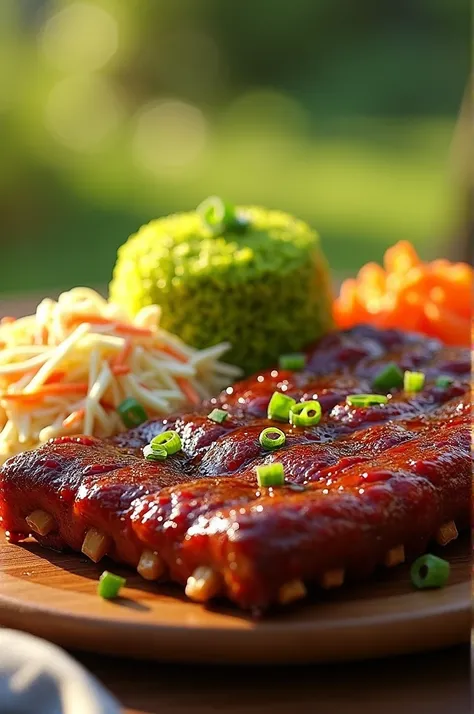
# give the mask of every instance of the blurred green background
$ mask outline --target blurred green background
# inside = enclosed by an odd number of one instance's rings
[[[353,271],[369,259],[380,260],[385,248],[400,238],[413,240],[425,258],[448,251],[460,219],[459,190],[452,146],[453,133],[469,71],[470,5],[466,0],[246,0],[237,3],[220,0],[0,0],[0,293],[46,291],[78,284],[100,285],[108,282],[117,247],[145,221],[172,211],[191,208],[209,194],[218,194],[232,201],[258,203],[293,211],[312,223],[321,234],[327,255],[339,276]]]

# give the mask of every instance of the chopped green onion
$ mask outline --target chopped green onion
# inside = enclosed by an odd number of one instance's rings
[[[176,431],[168,430],[154,437],[150,443],[151,448],[160,452],[163,447],[168,455],[172,455],[181,450],[182,445],[180,436]]]
[[[374,388],[381,391],[389,391],[393,388],[397,388],[402,386],[404,377],[403,373],[397,364],[391,362],[386,365],[374,378],[372,383]]]
[[[162,446],[158,446],[152,447],[150,443],[143,448],[143,455],[147,461],[161,461],[165,460],[168,456],[166,449]]]
[[[225,411],[221,409],[215,408],[209,413],[208,418],[209,419],[217,423],[222,423],[226,420],[228,416],[228,412]]]
[[[285,444],[286,438],[284,432],[277,428],[273,427],[268,427],[261,432],[259,436],[259,441],[262,447],[270,450],[278,448]]]
[[[197,208],[197,212],[208,228],[213,229],[217,226],[220,227],[224,220],[225,216],[229,211],[229,209],[221,198],[216,196],[211,196],[201,202]]]
[[[298,427],[306,427],[313,426],[319,423],[322,415],[322,411],[320,403],[315,400],[304,401],[293,406],[290,411],[289,420],[292,425]]]
[[[120,590],[126,583],[126,579],[105,570],[99,578],[98,591],[98,595],[105,599],[112,599],[118,596]]]
[[[126,399],[118,406],[117,411],[126,427],[131,428],[138,426],[148,420],[148,417],[146,412],[142,405],[135,399],[130,397]]]
[[[448,376],[440,376],[435,380],[435,385],[438,387],[446,388],[452,385],[454,381],[454,379]]]
[[[220,197],[212,196],[203,201],[198,207],[197,211],[206,227],[216,236],[221,235],[226,232],[242,232],[247,228],[249,221],[246,216],[236,211],[235,205],[224,202]]]
[[[450,571],[450,564],[445,560],[431,554],[426,554],[417,559],[413,564],[410,571],[412,583],[417,589],[434,588],[444,587],[449,577]]]
[[[256,467],[257,481],[260,487],[265,487],[280,486],[284,485],[284,468],[282,463],[278,462]]]
[[[306,363],[306,356],[302,353],[294,353],[280,356],[279,361],[279,365],[280,369],[287,370],[300,370],[304,368]]]
[[[367,407],[377,405],[383,405],[388,403],[388,399],[385,395],[369,394],[354,394],[346,396],[346,403],[351,406],[356,407]]]
[[[423,388],[425,383],[425,374],[422,372],[413,372],[408,370],[404,372],[404,391],[408,393],[420,392]]]
[[[288,422],[289,418],[290,410],[297,402],[292,398],[279,392],[274,392],[268,405],[267,415],[269,419]]]

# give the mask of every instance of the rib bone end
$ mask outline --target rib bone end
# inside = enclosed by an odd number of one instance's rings
[[[307,596],[307,590],[302,580],[296,579],[286,583],[280,587],[278,594],[278,602],[284,605],[303,598]]]
[[[81,550],[83,554],[90,558],[95,563],[99,562],[106,554],[110,546],[110,539],[95,528],[91,528],[87,532],[84,539]]]
[[[405,561],[405,553],[403,545],[399,545],[389,550],[386,554],[384,559],[384,563],[386,567],[393,567],[402,563]]]
[[[325,589],[330,589],[338,587],[342,585],[344,581],[345,573],[343,569],[335,569],[326,572],[322,577],[321,582],[321,587]]]
[[[153,581],[161,577],[165,571],[165,565],[161,557],[154,551],[147,549],[142,552],[137,568],[137,572],[146,580]]]
[[[38,535],[45,536],[47,535],[56,528],[56,523],[53,517],[45,511],[38,509],[25,518],[26,522],[31,530]]]
[[[438,531],[436,535],[436,540],[439,545],[445,546],[450,542],[458,537],[458,531],[454,521],[450,521],[441,526]]]
[[[222,586],[222,581],[220,575],[207,566],[199,566],[188,579],[185,590],[186,595],[192,600],[199,602],[204,602],[219,594]]]

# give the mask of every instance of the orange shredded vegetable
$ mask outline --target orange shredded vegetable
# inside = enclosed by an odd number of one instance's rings
[[[345,280],[341,286],[340,293],[334,304],[334,320],[340,328],[348,328],[358,324],[367,323],[383,328],[395,327],[419,332],[438,338],[447,344],[469,346],[471,341],[471,310],[474,276],[474,269],[466,263],[454,263],[444,259],[422,262],[411,243],[407,241],[400,241],[385,252],[383,267],[371,262],[362,267],[356,277]]]
[[[62,381],[66,374],[66,372],[61,370],[57,370],[52,372],[49,377],[47,377],[44,383],[45,385],[57,383]],[[35,373],[38,371],[36,369]]]
[[[177,377],[176,381],[180,389],[189,402],[196,405],[200,403],[200,398],[197,392],[187,379],[183,377]]]
[[[112,368],[121,366],[126,365],[131,354],[134,346],[132,341],[129,337],[125,340],[125,344],[123,348],[113,360],[111,360],[110,364]]]
[[[59,396],[71,394],[81,394],[86,395],[88,391],[88,383],[54,383],[52,384],[46,384],[43,386],[32,392],[28,392],[6,393],[2,395],[1,399],[21,403],[23,402],[40,401],[47,396]]]
[[[130,373],[131,369],[128,365],[124,364],[116,364],[118,365],[113,365],[111,368],[112,374],[115,376],[124,376]]]
[[[11,317],[0,319],[0,464],[18,452],[34,447],[62,433],[84,433],[106,438],[121,431],[124,425],[118,419],[117,409],[124,400],[132,396],[144,401],[149,419],[171,413],[188,403],[198,403],[203,398],[210,398],[217,385],[225,386],[238,369],[220,362],[220,358],[229,346],[223,342],[203,351],[204,360],[199,359],[201,351],[187,345],[160,326],[160,308],[155,305],[146,306],[131,319],[115,305],[90,288],[79,286],[61,294],[57,301],[46,298],[39,303],[35,313],[18,319]],[[181,373],[179,388],[169,389],[175,385],[176,372]]]
[[[185,363],[189,361],[187,357],[177,350],[169,345],[161,344],[159,350],[169,355],[178,361]]]
[[[76,324],[88,323],[92,325],[98,325],[113,326],[114,330],[117,334],[128,335],[133,335],[145,337],[150,337],[154,334],[151,329],[137,326],[102,316],[86,313],[76,313],[68,320],[68,326],[71,327]]]
[[[7,375],[3,375],[1,379],[8,384],[15,382],[22,377],[28,376],[33,377],[39,370],[39,366],[38,368],[29,370],[27,369],[18,370],[20,371],[11,372]],[[64,377],[66,373],[58,370],[51,373],[46,379],[44,383],[46,385],[53,384],[61,381]]]
[[[78,425],[84,417],[85,413],[85,409],[82,408],[73,412],[64,419],[62,425],[65,428]]]
[[[48,342],[48,334],[49,336],[48,329],[44,326],[40,327],[39,327],[35,335],[34,340],[34,344],[39,345],[46,345]]]

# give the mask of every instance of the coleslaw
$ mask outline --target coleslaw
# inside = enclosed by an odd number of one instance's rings
[[[157,305],[144,306],[132,321],[115,305],[90,288],[77,287],[60,295],[57,301],[46,298],[39,304],[34,315],[17,319],[5,318],[0,322],[0,463],[20,451],[32,448],[56,436],[81,433],[105,438],[126,429],[116,409],[126,398],[133,397],[144,407],[149,418],[166,414],[211,397],[241,373],[238,368],[221,362],[220,358],[231,346],[225,342],[202,350],[195,349],[159,327],[160,309]]]

